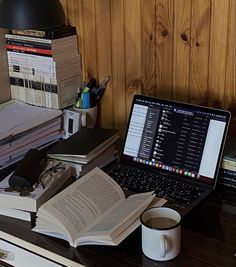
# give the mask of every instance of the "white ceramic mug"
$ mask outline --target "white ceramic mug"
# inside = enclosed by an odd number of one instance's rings
[[[88,109],[84,109],[76,108],[74,105],[73,110],[81,114],[81,123],[82,127],[90,128],[94,128],[96,126],[97,116],[97,106]]]
[[[176,211],[172,209],[165,207],[158,207],[145,210],[140,217],[141,222],[142,226],[142,250],[145,255],[153,260],[164,261],[170,260],[176,257],[180,253],[181,245],[181,228],[180,224],[181,222],[181,218],[180,214]]]

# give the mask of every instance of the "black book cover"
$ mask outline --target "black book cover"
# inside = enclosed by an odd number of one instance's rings
[[[54,147],[47,152],[51,155],[55,154],[77,156],[85,157],[89,154],[90,154],[95,150],[99,149],[101,146],[101,148],[111,140],[116,137],[117,137],[118,133],[118,129],[110,129],[90,128],[82,128],[77,132]]]

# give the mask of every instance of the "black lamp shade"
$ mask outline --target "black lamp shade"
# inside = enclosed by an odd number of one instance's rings
[[[65,15],[61,4],[59,0],[0,0],[0,28],[11,29],[17,29],[22,30],[33,29],[37,30],[58,27],[62,26],[65,22]]]

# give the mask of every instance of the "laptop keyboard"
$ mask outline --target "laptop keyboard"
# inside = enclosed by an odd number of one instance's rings
[[[118,164],[105,171],[106,173],[114,179],[122,188],[135,192],[142,192],[155,191],[156,195],[163,198],[167,199],[169,203],[179,206],[184,208],[189,205],[197,198],[203,193],[203,190],[195,186],[188,184],[163,176],[157,174],[149,173],[133,167]]]

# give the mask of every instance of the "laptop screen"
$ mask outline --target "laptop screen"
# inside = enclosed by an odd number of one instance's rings
[[[153,169],[158,170],[162,170],[176,174],[190,179],[194,179],[213,184],[217,175],[228,127],[230,117],[230,113],[226,111],[167,100],[144,96],[136,95],[133,100],[124,146],[122,151],[121,160],[127,161]]]

